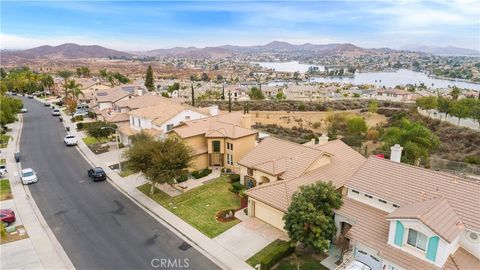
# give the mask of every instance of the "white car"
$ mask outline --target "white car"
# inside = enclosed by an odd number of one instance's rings
[[[77,145],[77,139],[75,135],[74,135],[69,134],[64,137],[64,141],[67,146],[72,146]]]
[[[28,112],[27,108],[23,107],[21,110],[22,113],[27,113]]]
[[[365,264],[359,261],[355,260],[354,260],[344,269],[349,270],[371,270],[371,268]]]
[[[6,165],[0,165],[0,176],[2,176],[6,174],[7,172]]]
[[[60,116],[61,114],[60,110],[58,109],[53,109],[51,114],[53,115],[51,116]]]
[[[22,184],[26,185],[29,184],[38,182],[38,179],[36,174],[34,170],[30,168],[26,168],[21,171],[21,178]]]

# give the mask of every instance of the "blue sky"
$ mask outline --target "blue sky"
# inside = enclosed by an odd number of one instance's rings
[[[444,46],[450,45],[467,48],[480,48],[480,1],[471,0],[439,1],[263,1],[119,1],[112,2],[98,1],[37,1],[33,2],[21,1],[1,1],[1,49],[28,48],[46,44],[57,45],[67,42],[82,44],[96,44],[120,50],[142,50],[180,46],[195,46],[199,47],[229,44],[236,45],[257,45],[277,40],[300,44],[308,42],[318,44],[341,42],[347,42],[368,48],[381,47],[399,48],[413,44]]]

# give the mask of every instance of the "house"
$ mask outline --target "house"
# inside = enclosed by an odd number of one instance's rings
[[[144,107],[127,112],[129,119],[129,125],[123,126],[118,129],[120,137],[120,141],[125,145],[129,145],[130,141],[129,137],[142,131],[143,131],[155,137],[162,137],[175,126],[183,122],[207,117],[210,114],[206,109],[199,109],[170,101],[170,99],[165,98],[155,103],[155,105]],[[218,106],[210,110],[211,113],[218,113]]]
[[[181,139],[193,149],[194,158],[191,170],[196,170],[204,168],[217,166],[229,168],[234,171],[238,171],[237,161],[241,159],[251,150],[255,147],[257,132],[251,129],[251,115],[236,112],[232,113],[224,114],[196,120],[187,121],[173,128],[169,133],[170,135]]]
[[[377,92],[376,99],[381,100],[391,101],[404,102],[412,101],[413,95],[411,92],[405,90],[397,89],[379,89],[381,90],[377,90]]]
[[[115,88],[102,90],[95,92],[95,96],[93,106],[95,106],[95,112],[100,115],[102,111],[109,110],[113,110],[115,103],[120,101],[129,99],[133,94],[124,90],[120,87]]]
[[[336,188],[341,189],[348,179],[365,160],[363,156],[339,140],[328,142],[322,142],[316,145],[303,145],[271,137],[267,137],[243,158],[239,162],[241,182],[247,187],[248,203],[248,216],[256,217],[279,229],[284,230],[283,216],[287,211],[293,194],[300,186],[314,183],[318,181],[331,181]]]
[[[478,181],[461,178],[457,176],[400,163],[400,153],[394,161],[373,157],[368,158],[350,178],[345,185],[343,205],[335,214],[335,221],[339,238],[345,238],[353,248],[354,258],[370,266],[372,270],[389,269],[480,269],[480,185]],[[392,150],[392,158],[394,151],[401,151],[401,147],[395,146]]]

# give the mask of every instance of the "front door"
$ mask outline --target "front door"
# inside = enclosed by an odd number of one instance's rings
[[[219,153],[212,153],[212,164],[210,165],[215,166],[221,166],[221,154]]]

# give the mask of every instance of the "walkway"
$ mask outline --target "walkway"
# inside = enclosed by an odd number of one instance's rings
[[[275,240],[280,238],[286,240],[287,238],[286,233],[256,218],[248,218],[248,219],[236,225],[215,238],[214,239],[216,242],[234,254],[239,258],[243,260],[246,260],[254,255]]]

